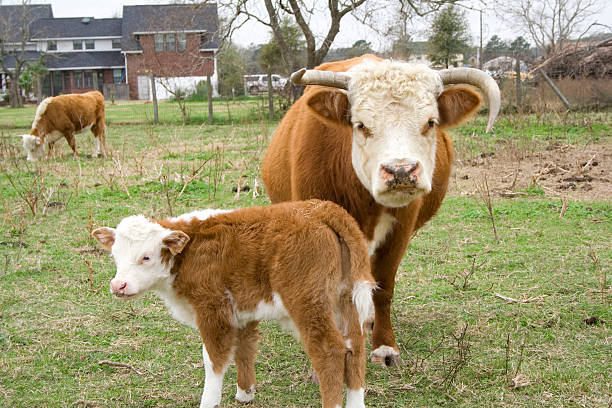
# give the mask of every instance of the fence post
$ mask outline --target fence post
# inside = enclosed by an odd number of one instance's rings
[[[150,71],[149,74],[151,85],[152,99],[153,103],[154,119],[154,123],[157,124],[159,123],[158,112],[158,104],[156,92],[155,82],[154,75],[152,71]]]
[[[569,102],[562,93],[543,70],[540,70],[540,72],[547,83],[553,90],[560,100],[561,100],[568,110],[572,110],[571,109]]]
[[[206,76],[207,80],[207,88],[208,110],[208,119],[209,123],[213,123],[213,100],[212,102],[213,94],[211,77],[212,76],[208,75]]]

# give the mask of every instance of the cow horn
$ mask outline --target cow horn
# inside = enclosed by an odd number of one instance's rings
[[[489,101],[489,116],[486,131],[488,132],[492,127],[499,112],[501,104],[501,99],[499,87],[493,78],[485,72],[478,69],[461,67],[463,68],[456,68],[446,69],[439,71],[443,84],[458,84],[462,83],[475,86],[482,90],[486,95]]]
[[[308,85],[319,85],[333,87],[347,90],[350,77],[346,74],[341,72],[336,72],[317,70],[308,70],[303,68],[291,75],[291,82],[297,85],[305,86]]]

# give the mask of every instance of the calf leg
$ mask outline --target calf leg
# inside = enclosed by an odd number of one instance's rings
[[[244,328],[237,331],[237,339],[234,355],[237,373],[237,390],[235,398],[238,402],[246,403],[250,402],[254,399],[255,387],[255,372],[254,367],[257,350],[257,343],[259,336],[257,327],[259,322],[251,322]]]
[[[366,336],[359,324],[358,314],[349,294],[346,294],[341,301],[343,305],[343,315],[346,327],[342,331],[348,334],[345,335],[346,353],[345,357],[344,378],[347,390],[346,408],[365,408],[364,397],[366,359],[365,355],[366,353],[365,346]]]
[[[320,305],[312,304],[305,304],[303,309],[295,314],[294,322],[297,328],[313,367],[316,372],[319,382],[323,408],[336,408],[341,406],[344,368],[344,362],[346,351],[346,347],[341,334],[334,322],[331,311],[321,310]]]
[[[223,377],[232,357],[232,349],[234,344],[236,344],[236,329],[233,328],[230,322],[230,315],[231,306],[227,305],[222,302],[215,302],[214,299],[208,299],[211,303],[201,305],[202,309],[198,313],[198,325],[203,344],[203,356],[205,371],[205,379],[200,408],[218,408],[220,405],[222,394]],[[210,313],[211,310],[217,311],[217,316]],[[206,319],[200,319],[200,316],[206,316]],[[209,313],[201,313],[205,311]]]

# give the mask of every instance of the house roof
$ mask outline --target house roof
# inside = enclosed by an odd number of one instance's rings
[[[122,45],[122,51],[139,51],[141,47],[135,37],[135,33],[149,33],[169,31],[195,31],[207,33],[206,39],[201,48],[218,48],[217,32],[218,28],[218,15],[216,3],[203,3],[205,4],[175,5],[149,5],[123,6]]]
[[[42,18],[52,18],[53,16],[51,5],[8,5],[6,6],[0,6],[0,37],[6,42],[21,42],[23,21],[24,17],[29,24],[32,32],[32,23]]]
[[[25,51],[22,56],[20,51],[18,52],[19,56],[19,60],[24,61],[28,61],[29,63],[33,63],[39,59],[41,55],[40,52],[34,51]],[[15,68],[15,57],[14,53],[3,54],[2,58],[4,65],[7,69],[12,70]]]
[[[84,69],[122,67],[125,65],[124,58],[120,51],[99,51],[95,52],[76,52],[52,54],[45,55],[45,66],[50,70],[75,69]]]
[[[122,34],[122,19],[118,18],[98,19],[91,17],[81,17],[77,18],[44,18],[37,21],[36,26],[31,39],[35,39],[84,38],[103,37],[120,37]]]

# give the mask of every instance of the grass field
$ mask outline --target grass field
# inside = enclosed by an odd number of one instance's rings
[[[205,117],[206,104],[191,104],[192,122],[182,126],[176,105],[161,104],[165,125],[150,125],[151,105],[133,104],[107,106],[109,159],[87,158],[94,146],[91,135],[76,136],[81,159],[73,159],[65,142],[58,142],[54,159],[28,165],[17,134],[27,131],[35,111],[32,107],[15,110],[0,107],[0,218],[0,407],[198,407],[204,378],[198,333],[174,321],[154,294],[132,302],[117,301],[107,289],[114,272],[114,263],[89,236],[93,228],[105,225],[115,226],[122,217],[139,213],[159,218],[201,208],[231,208],[269,204],[259,177],[261,160],[276,123],[262,120],[257,100],[235,104],[216,103],[215,124],[191,123]],[[367,367],[366,404],[371,407],[420,407],[443,406],[472,407],[610,407],[611,400],[612,345],[609,279],[612,254],[612,195],[596,201],[561,200],[535,188],[516,198],[491,200],[498,240],[494,236],[490,215],[480,196],[453,190],[436,217],[414,237],[400,268],[392,315],[404,364],[395,368]],[[522,149],[543,149],[547,143],[612,145],[611,112],[597,113],[503,118],[492,135],[483,135],[485,117],[479,117],[453,132],[459,160],[497,148],[500,140],[515,140]],[[263,323],[257,365],[257,394],[251,407],[319,407],[318,386],[310,382],[309,362],[299,343],[272,323]],[[222,406],[235,408],[235,369],[227,372]],[[100,364],[103,360],[129,364],[140,371]],[[248,185],[252,190],[238,194],[231,189]],[[252,195],[257,179],[259,196]]]

